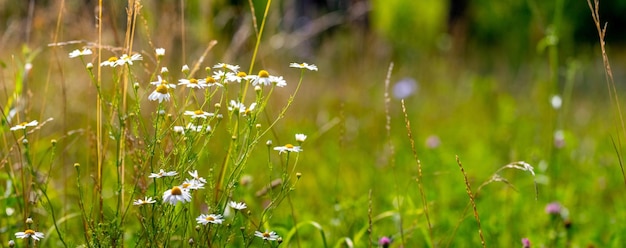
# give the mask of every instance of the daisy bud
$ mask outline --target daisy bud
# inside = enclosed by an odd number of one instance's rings
[[[232,136],[231,137],[232,140],[236,140],[237,138],[238,137],[234,135]]]
[[[161,75],[162,73],[165,77],[167,75],[169,71],[167,67],[162,67],[161,70]]]
[[[221,104],[219,103],[215,103],[214,107],[217,109],[219,109],[221,106]]]
[[[133,88],[136,90],[139,89],[139,85],[140,86],[138,82],[136,82],[133,84]]]
[[[263,126],[260,124],[256,124],[256,128],[259,129]]]
[[[15,241],[13,240],[9,240],[8,242],[8,246],[11,247],[15,247]]]
[[[188,65],[183,65],[181,71],[183,73],[186,75],[189,73],[190,69]]]
[[[157,59],[161,59],[163,57],[165,53],[165,49],[163,48],[156,48],[155,50],[157,58]]]
[[[87,63],[86,65],[86,69],[90,70],[93,69],[93,64],[91,63]]]
[[[297,173],[296,174],[297,179],[300,179],[302,175],[303,174],[299,172]]]
[[[211,70],[211,67],[205,67],[205,70],[207,74],[210,74]]]
[[[52,146],[56,146],[57,142],[57,140],[56,139],[52,139],[51,142],[51,144]]]
[[[256,86],[255,86],[254,90],[257,92],[259,92],[263,89],[258,85]]]
[[[267,146],[272,146],[272,141],[270,140],[269,139],[266,143]]]
[[[74,166],[75,167],[77,168],[81,166],[80,165],[79,163],[75,163]]]
[[[28,140],[27,139],[23,139],[22,142],[25,146],[26,145],[28,144]]]
[[[28,217],[26,220],[26,224],[32,224],[33,222],[32,218]]]

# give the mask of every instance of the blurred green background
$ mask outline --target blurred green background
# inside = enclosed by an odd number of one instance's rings
[[[534,165],[539,196],[536,200],[532,176],[519,170],[501,173],[516,189],[497,182],[484,187],[476,200],[487,244],[491,247],[517,247],[524,236],[539,246],[551,247],[555,234],[544,211],[545,205],[556,200],[569,210],[571,247],[619,247],[625,234],[624,183],[612,139],[617,143],[619,155],[624,137],[617,129],[615,107],[609,100],[596,30],[586,1],[486,0],[447,1],[419,0],[326,1],[320,6],[308,1],[272,1],[255,66],[283,76],[291,83],[286,91],[277,91],[272,100],[277,109],[284,104],[299,76],[288,72],[288,62],[306,62],[318,65],[319,73],[307,73],[300,93],[271,138],[276,145],[289,141],[295,133],[309,134],[298,167],[303,176],[292,196],[298,221],[317,220],[327,231],[327,237],[333,245],[343,237],[353,237],[367,225],[370,204],[373,216],[393,210],[401,213],[374,223],[372,240],[391,234],[398,240],[403,229],[408,247],[425,247],[427,232],[416,180],[417,171],[399,99],[404,99],[424,177],[423,182],[433,224],[434,244],[439,247],[477,247],[480,242],[471,211],[463,212],[469,202],[455,156],[460,156],[474,191],[504,164],[522,160]],[[0,103],[7,102],[13,92],[15,76],[27,61],[34,65],[27,79],[28,108],[20,118],[29,119],[54,117],[53,127],[42,130],[42,137],[59,138],[58,131],[84,130],[93,124],[93,106],[87,104],[96,96],[83,70],[75,70],[79,62],[67,59],[67,52],[97,41],[97,1],[0,1],[0,58],[2,62]],[[267,1],[254,1],[254,17],[247,1],[143,1],[133,49],[144,54],[146,67],[155,65],[151,53],[158,47],[165,48],[168,68],[176,75],[183,64],[193,64],[213,39],[218,42],[205,59],[206,66],[221,62],[241,65],[244,71],[249,68],[256,37],[253,22],[262,20]],[[600,15],[607,24],[607,42],[618,93],[623,91],[626,34],[621,29],[626,23],[626,1],[602,1]],[[81,151],[89,137],[88,133],[60,143],[64,151],[52,183],[62,189],[73,173],[72,164],[94,162],[90,152]],[[122,48],[126,26],[126,1],[103,1],[103,43]],[[387,135],[384,92],[387,69],[392,62],[389,113],[392,127]],[[288,231],[293,224],[287,206],[272,222]],[[314,248],[321,240],[314,230],[303,230],[300,237]],[[248,175],[258,175],[264,171],[264,162],[250,162]],[[68,211],[76,208],[71,196],[61,203]],[[552,107],[550,99],[557,94],[563,101],[559,108]],[[250,189],[252,193],[264,184],[260,177]],[[78,43],[49,47],[49,43],[69,41]],[[462,8],[450,17],[451,8]],[[102,56],[120,55],[114,51]]]

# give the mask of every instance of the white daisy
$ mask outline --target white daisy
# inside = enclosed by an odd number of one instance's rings
[[[310,65],[306,63],[290,63],[290,65],[289,66],[293,68],[307,69],[313,71],[318,71],[318,69],[316,65],[312,64]]]
[[[152,174],[148,177],[151,178],[159,178],[173,176],[177,175],[177,172],[175,171],[169,171],[167,172],[162,169],[160,169],[159,173],[150,173]]]
[[[22,129],[26,129],[26,127],[33,127],[38,125],[38,121],[36,120],[34,120],[30,122],[25,122],[18,124],[15,126],[10,128],[11,131],[22,130]]]
[[[199,224],[206,225],[210,223],[213,224],[222,224],[222,223],[224,220],[222,216],[223,215],[215,214],[202,214],[196,218],[197,223]]]
[[[142,56],[139,54],[133,54],[132,56],[126,55],[128,54],[123,54],[116,62],[117,65],[121,66],[125,64],[132,65],[133,65],[133,61],[135,61],[142,60]]]
[[[249,114],[250,114],[250,112],[254,110],[256,106],[256,103],[252,103],[247,109],[246,106],[242,103],[237,101],[231,100],[228,107],[228,110],[231,111],[237,112],[245,116]]]
[[[277,235],[276,232],[272,231],[264,231],[266,232],[255,231],[255,236],[259,237],[265,240],[273,241],[278,239],[281,237]]]
[[[247,208],[247,205],[245,203],[241,202],[230,201],[228,205],[232,208],[236,210],[242,210]]]
[[[275,150],[279,151],[279,155],[280,154],[284,152],[296,152],[304,151],[299,147],[301,146],[295,146],[291,144],[285,144],[287,145],[276,147],[274,147],[274,151]]]
[[[215,77],[209,76],[208,75],[205,79],[201,79],[200,82],[205,84],[205,87],[211,87],[216,85],[220,87],[224,86],[218,82],[219,80],[220,79]]]
[[[270,75],[268,71],[264,70],[260,70],[257,76],[248,76],[248,77],[251,81],[252,85],[257,86],[255,85],[260,85],[269,86],[271,83]]]
[[[182,202],[183,203],[192,201],[191,200],[191,194],[190,194],[188,189],[183,189],[179,186],[175,186],[171,188],[173,189],[168,190],[163,193],[163,202],[166,202],[171,204],[174,205],[178,202]]]
[[[117,61],[118,61],[117,57],[110,57],[109,59],[100,63],[100,66],[105,66],[116,67],[118,65]]]
[[[175,84],[171,84],[169,83],[159,75],[157,77],[157,81],[151,82],[149,83],[152,85],[158,86],[159,85],[165,85],[170,88],[176,88],[176,86]]]
[[[202,132],[203,126],[204,125],[195,125],[192,123],[188,123],[188,124],[186,128],[187,130],[191,130],[197,132]],[[208,125],[206,125],[206,131],[209,132],[211,131],[211,127]]]
[[[237,74],[233,73],[228,73],[226,76],[226,80],[227,82],[236,83],[240,83],[247,80],[247,74],[244,72],[238,72]]]
[[[185,133],[184,131],[184,127],[180,126],[174,126],[173,129],[174,132],[183,134]]]
[[[282,76],[270,76],[270,81],[276,85],[278,87],[283,87],[287,85],[285,80],[284,80]]]
[[[31,238],[38,241],[39,240],[43,238],[44,238],[44,234],[42,232],[38,232],[31,229],[28,229],[23,232],[19,232],[15,233],[16,238],[26,239],[30,237]]]
[[[198,171],[197,170],[191,171],[188,172],[191,177],[203,183],[206,183],[206,180],[203,178],[198,176]]]
[[[198,80],[194,78],[190,78],[192,79],[180,79],[178,85],[184,85],[188,88],[201,89],[207,86],[206,83],[205,84],[203,80]]]
[[[143,199],[138,199],[132,203],[134,204],[132,205],[139,206],[148,204],[152,204],[157,202],[151,198],[153,197],[146,197]]]
[[[217,69],[223,69],[223,70],[227,69],[235,73],[238,73],[240,67],[237,65],[233,65],[222,63],[218,63],[212,68]]]
[[[156,48],[155,51],[157,57],[163,57],[165,54],[165,49],[163,48]]]
[[[69,53],[69,58],[74,58],[82,56],[91,55],[92,53],[92,51],[90,49],[86,48],[82,50],[82,51],[77,49]]]
[[[205,189],[204,188],[204,183],[200,182],[199,180],[193,179],[185,179],[185,181],[181,185],[180,187],[184,189],[191,190]]]
[[[209,113],[202,110],[197,110],[195,111],[186,111],[185,110],[184,115],[188,115],[191,116],[192,119],[200,118],[207,119],[207,117],[213,117],[214,115],[214,113]]]

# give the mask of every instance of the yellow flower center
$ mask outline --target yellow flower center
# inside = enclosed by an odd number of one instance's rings
[[[213,77],[209,76],[206,78],[206,82],[210,84],[216,83],[216,81]]]
[[[25,126],[29,123],[27,122],[23,122],[17,125],[21,126]]]
[[[197,84],[198,83],[197,79],[193,78],[191,79],[189,79],[189,83],[192,84]]]
[[[286,144],[285,147],[289,149],[295,148],[294,147],[294,145],[290,144]]]
[[[30,229],[28,229],[23,232],[27,235],[35,235],[35,231]]]
[[[183,188],[187,188],[192,185],[189,183],[183,183],[182,186]]]
[[[204,113],[205,112],[201,110],[197,110],[193,113],[196,115],[203,115]]]
[[[265,70],[260,70],[258,74],[258,77],[268,78],[269,76],[269,72]]]
[[[265,238],[269,238],[271,236],[270,233],[266,232],[265,232],[261,235]]]
[[[115,57],[111,57],[107,60],[110,62],[114,62],[117,61],[117,58]]]
[[[242,78],[247,76],[248,75],[244,72],[238,72],[237,75],[237,77],[241,77]]]
[[[205,219],[208,221],[214,221],[215,219],[211,216],[207,216]]]
[[[168,87],[164,84],[162,84],[157,86],[156,91],[157,92],[161,94],[167,94],[168,92]]]
[[[182,195],[182,191],[181,188],[177,187],[179,186],[174,186],[171,190],[171,195]]]

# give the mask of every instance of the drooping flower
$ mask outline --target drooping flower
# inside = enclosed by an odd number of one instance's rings
[[[229,205],[229,207],[234,209],[237,210],[242,210],[247,208],[247,205],[245,203],[241,202],[230,201],[228,205]]]
[[[39,124],[37,120],[34,120],[30,122],[25,122],[18,124],[17,125],[10,128],[11,131],[22,130],[27,128],[25,127],[33,127],[38,125]]]
[[[263,239],[264,240],[272,241],[276,240],[280,238],[280,236],[278,236],[276,232],[272,231],[264,231],[266,232],[255,231],[255,236]]]
[[[197,89],[201,89],[207,86],[207,84],[202,80],[198,80],[194,78],[189,78],[191,79],[180,79],[178,85],[184,85],[188,88]]]
[[[73,58],[89,55],[93,54],[92,53],[92,51],[90,49],[86,48],[82,50],[82,51],[77,49],[69,53],[69,58]]]
[[[203,189],[205,184],[200,181],[195,179],[185,179],[185,180],[181,186],[180,187],[184,189],[193,190]]]
[[[212,68],[216,69],[220,69],[224,70],[227,69],[235,73],[238,73],[240,67],[238,65],[234,65],[222,63],[218,63]]]
[[[200,118],[205,119],[207,119],[207,117],[213,117],[214,115],[214,113],[209,113],[202,110],[198,110],[194,111],[186,111],[185,110],[184,115],[187,115],[191,116],[192,119]]]
[[[160,178],[165,177],[174,176],[178,174],[176,171],[169,171],[167,172],[162,169],[159,169],[161,170],[157,173],[151,173],[149,177],[150,178]]]
[[[307,136],[304,134],[295,134],[295,138],[297,142],[302,143],[306,140]]]
[[[295,146],[291,144],[287,144],[283,146],[274,147],[274,150],[279,151],[279,154],[286,152],[295,152],[297,153],[303,151],[300,146]]]
[[[153,200],[152,197],[146,197],[143,199],[138,199],[133,202],[133,205],[138,206],[140,206],[150,204],[156,203],[156,200]]]
[[[204,178],[199,176],[197,170],[193,170],[195,171],[190,171],[188,172],[189,174],[192,178],[197,180],[203,183],[206,183],[207,182]]]
[[[310,65],[306,63],[290,63],[290,67],[293,68],[307,69],[313,71],[318,71],[318,69],[316,65],[312,64]]]
[[[123,54],[116,62],[117,65],[121,66],[125,64],[132,65],[133,65],[133,61],[137,61],[142,60],[142,56],[139,54],[134,54],[130,56],[126,54]]]

